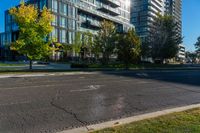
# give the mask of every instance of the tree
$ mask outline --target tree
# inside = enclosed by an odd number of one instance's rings
[[[200,52],[200,37],[198,37],[197,40],[198,41],[194,44],[197,52]]]
[[[197,63],[197,59],[199,58],[198,52],[191,52],[187,51],[186,54],[186,62],[189,63]]]
[[[148,42],[148,40],[140,42],[142,43],[141,46],[141,58],[144,59],[148,59],[152,57],[151,52],[151,44],[152,43]]]
[[[74,52],[72,50],[72,45],[65,43],[66,44],[62,44],[62,49],[61,47],[62,50],[64,59],[65,59]]]
[[[11,44],[11,49],[17,51],[21,54],[25,55],[30,61],[30,69],[32,69],[32,61],[34,60],[38,60],[50,54],[53,50],[52,46],[51,48],[51,44],[52,40],[46,39],[49,34],[50,32],[51,34],[52,28],[51,23],[53,19],[53,17],[50,11],[49,11],[45,6],[41,12],[37,12],[39,10],[32,5],[25,5],[24,2],[21,2],[19,7],[15,7],[9,10],[9,13],[13,16],[16,23],[18,24],[19,28],[19,37],[15,42]]]
[[[136,62],[140,56],[141,50],[141,42],[140,38],[136,35],[136,33],[134,29],[130,29],[129,28],[128,33],[124,34],[120,34],[118,38],[118,42],[117,49],[118,57],[120,61],[124,62],[126,69],[128,69],[130,63]]]
[[[75,39],[73,40],[72,49],[75,54],[76,55],[74,56],[79,58],[81,50],[82,45],[81,34],[80,32],[76,32],[75,35]]]
[[[114,52],[114,48],[116,47],[115,41],[116,37],[116,29],[113,23],[105,20],[100,23],[100,29],[95,37],[95,41],[96,45],[95,43],[96,48],[94,49],[98,49],[100,53],[102,53],[103,58],[102,61],[103,64],[107,64],[109,61],[110,57],[113,53]]]
[[[83,42],[82,49],[83,53],[82,51],[83,55],[83,57],[84,59],[86,55],[90,55],[88,56],[92,57],[93,48],[94,44],[93,40],[94,36],[91,32],[88,31],[88,32],[83,33],[83,40],[82,38]]]
[[[151,51],[151,55],[154,60],[160,60],[162,64],[162,62],[166,59],[169,59],[175,57],[177,54],[179,49],[178,45],[182,42],[182,38],[179,34],[177,30],[177,22],[176,24],[172,16],[166,15],[163,16],[159,15],[158,16],[151,31],[150,42],[149,40]]]

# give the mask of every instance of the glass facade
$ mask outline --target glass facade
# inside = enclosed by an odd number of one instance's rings
[[[99,24],[103,19],[112,21],[116,25],[119,32],[122,32],[127,30],[128,28],[133,27],[130,23],[130,0],[28,0],[27,2],[31,3],[32,4],[36,7],[42,10],[44,6],[51,10],[54,16],[54,20],[51,25],[55,28],[49,36],[57,40],[58,42],[63,43],[72,43],[75,38],[74,39],[75,33],[75,32],[79,31],[81,32],[85,32],[89,31],[95,34],[98,30],[99,28]],[[5,16],[5,30],[6,32],[10,32],[17,31],[18,29],[17,25],[14,23],[12,17],[6,11]]]
[[[134,24],[136,31],[140,36],[140,37],[144,39],[141,40],[146,40],[151,32],[151,28],[153,28],[153,23],[157,14],[158,13],[163,15],[166,14],[172,15],[177,23],[178,23],[178,29],[181,36],[182,32],[182,24],[181,20],[182,10],[182,0],[131,0],[131,23]]]
[[[127,31],[129,28],[133,28],[133,26],[130,22],[130,0],[27,0],[28,3],[32,4],[36,7],[41,10],[46,6],[48,9],[52,11],[54,18],[52,25],[54,28],[52,32],[49,36],[51,38],[55,39],[57,42],[65,44],[72,44],[75,39],[75,36],[76,32],[88,32],[88,31],[94,34],[96,34],[100,27],[99,26],[100,22],[104,20],[108,20],[112,22],[116,25],[118,31],[121,32]],[[18,27],[14,22],[12,16],[9,15],[8,11],[6,11],[5,14],[5,31],[6,33],[10,33],[11,37],[10,36],[11,41],[13,41],[17,39],[18,33]]]
[[[165,13],[173,16],[175,20],[178,25],[178,29],[177,29],[179,32],[179,36],[182,36],[182,0],[166,0],[165,3]]]
[[[152,26],[153,28],[153,23],[155,18],[157,15],[157,13],[164,14],[165,9],[164,8],[165,0],[131,0],[131,23],[134,24],[135,28],[136,28],[136,32],[139,34],[142,39],[142,40],[146,40],[146,39],[150,33]]]
[[[119,32],[121,32],[125,31],[132,26],[130,23],[130,0],[81,0],[77,2],[78,10],[80,25],[81,25],[80,28],[81,31],[85,31],[90,30],[90,31],[95,33],[98,29],[99,27],[99,23],[104,19],[109,20],[115,23],[117,27]]]
[[[12,42],[12,37],[11,33],[0,33],[0,60],[9,59],[10,59],[10,57],[12,56],[12,52],[11,54],[9,47],[8,49],[9,44]]]
[[[77,14],[77,10],[75,6],[76,0],[64,0],[66,1],[60,0],[48,0],[47,7],[48,8],[51,10],[54,15],[54,20],[52,23],[52,27],[53,25],[54,29],[50,36],[51,37],[57,40],[58,42],[63,43],[68,43],[68,44],[72,43],[72,40],[74,40],[73,36],[71,35],[77,31],[77,21],[78,23]]]

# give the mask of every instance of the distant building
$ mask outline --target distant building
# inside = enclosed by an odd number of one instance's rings
[[[136,31],[141,38],[143,38],[143,40],[148,37],[151,31],[151,28],[153,28],[153,23],[158,14],[164,15],[165,14],[171,15],[175,18],[174,19],[178,26],[178,31],[180,36],[182,36],[182,0],[131,0],[131,23],[134,24]]]
[[[177,57],[178,55],[178,60],[182,62],[185,62],[186,57],[186,53],[185,46],[181,44],[179,46],[179,51]]]
[[[137,34],[141,37],[143,41],[147,39],[151,32],[151,28],[153,28],[153,24],[158,13],[162,15],[164,15],[165,11],[165,1],[163,0],[131,0],[131,22],[135,27]]]
[[[177,29],[176,29],[178,32],[177,36],[182,37],[182,0],[131,0],[131,22],[135,27],[137,33],[142,39],[142,41],[146,41],[150,36],[153,28],[154,28],[155,24],[154,23],[158,13],[162,15],[167,14],[173,16],[174,20],[177,25]],[[185,48],[184,47],[181,43],[180,45],[180,50],[178,56],[179,57],[181,57],[180,61],[184,55]]]
[[[180,37],[181,35],[182,37],[182,0],[166,0],[165,3],[165,13],[169,15],[172,15],[173,16],[175,21],[178,26],[177,26],[178,28],[177,29]]]
[[[28,0],[27,3],[32,4],[39,9],[43,9],[44,6],[51,10],[55,18],[55,20],[51,23],[54,29],[49,36],[57,39],[57,42],[64,44],[71,44],[75,38],[75,33],[79,31],[80,32],[86,32],[88,31],[94,34],[96,34],[99,29],[99,23],[103,20],[107,20],[113,22],[116,26],[118,32],[122,32],[126,31],[130,28],[133,28],[133,26],[130,22],[130,0]],[[10,35],[7,38],[7,43],[9,44],[18,38],[18,27],[11,16],[9,15],[8,11],[5,11],[5,33]],[[1,43],[2,48],[4,48],[4,43]]]
[[[5,60],[3,59],[12,60],[13,56],[12,57],[12,52],[10,50],[9,46],[12,41],[11,34],[12,33],[0,33],[0,60]]]
[[[182,0],[165,0],[165,13],[169,15],[173,16],[174,20],[177,25],[177,29],[176,29],[178,32],[177,36],[182,37]],[[185,56],[185,48],[183,44],[180,44],[179,47],[179,51],[177,56],[179,61],[184,61],[186,57]]]

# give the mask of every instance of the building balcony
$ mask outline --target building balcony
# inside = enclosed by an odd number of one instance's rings
[[[86,20],[82,22],[82,25],[85,27],[95,29],[99,29],[100,27],[100,26],[99,22],[88,20]]]
[[[118,9],[115,9],[107,5],[102,4],[100,8],[98,10],[103,12],[107,14],[109,14],[113,16],[117,16],[121,14],[120,13]]]
[[[114,8],[120,7],[120,2],[116,0],[102,0],[102,2],[109,5]]]
[[[115,22],[121,24],[130,24],[128,20],[128,22],[126,22],[118,18],[120,17],[117,16],[112,16],[107,14],[103,12],[98,10],[100,7],[97,7],[97,10],[96,8],[94,9],[90,7],[92,6],[86,6],[83,4],[77,4],[76,7],[78,8],[78,12],[83,12],[90,15],[98,18],[104,20],[104,19],[107,20]],[[120,15],[120,14],[119,10],[115,10],[116,13]],[[110,8],[114,9],[111,7],[110,7]]]

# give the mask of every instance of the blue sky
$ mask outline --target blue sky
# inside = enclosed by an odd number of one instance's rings
[[[187,50],[192,51],[194,50],[194,45],[193,45],[196,41],[197,37],[200,36],[200,0],[183,0],[183,32],[184,40],[183,42],[186,47]],[[4,30],[4,11],[9,8],[19,3],[20,0],[1,0],[0,9],[0,32],[3,32]]]

